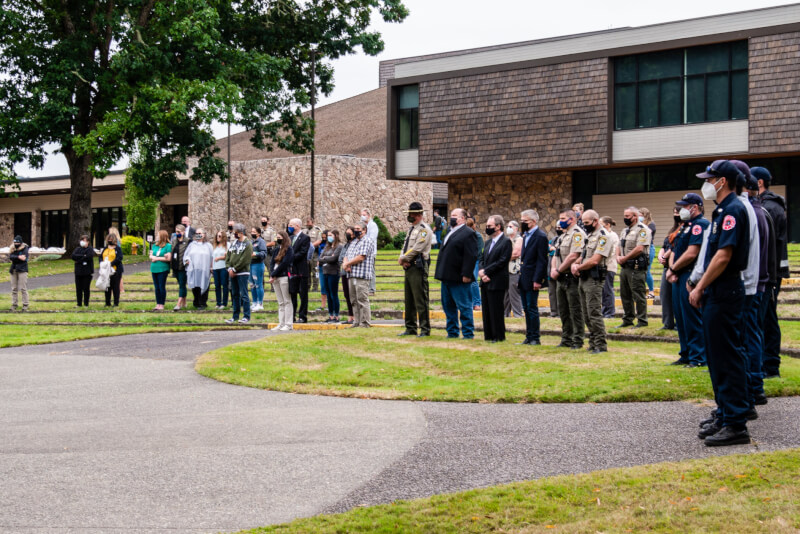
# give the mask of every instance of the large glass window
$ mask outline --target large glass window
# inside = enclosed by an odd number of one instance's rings
[[[614,58],[615,80],[614,94],[615,116],[615,129],[620,130],[741,119],[746,119],[748,115],[748,41],[739,41],[704,46]]]
[[[418,85],[411,85],[398,88],[397,96],[398,108],[398,127],[397,150],[418,149],[418,144],[419,99],[419,89]]]

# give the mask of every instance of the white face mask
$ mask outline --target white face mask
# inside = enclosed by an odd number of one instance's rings
[[[686,208],[682,208],[679,213],[681,220],[686,221],[690,220],[691,216],[691,214],[690,210]]]
[[[361,217],[361,221],[363,222],[367,222],[368,219],[367,216],[363,215]]]
[[[507,227],[506,233],[508,234],[506,235],[512,235],[516,232],[515,231],[513,227]]]
[[[80,245],[82,248],[86,248],[88,245],[89,244],[85,241],[80,241]]]
[[[701,190],[704,199],[712,201],[716,201],[719,190],[721,190],[721,184],[719,189],[713,184],[709,182],[705,182],[702,187]]]

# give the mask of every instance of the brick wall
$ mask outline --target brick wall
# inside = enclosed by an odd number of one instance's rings
[[[575,166],[602,165],[607,163],[607,58],[603,58],[426,82],[420,84],[419,153],[419,175],[425,177],[518,171]]]
[[[10,245],[15,237],[14,230],[14,213],[8,213],[6,214],[0,214],[0,248],[6,247]]]
[[[754,38],[750,39],[749,54],[749,85],[750,153],[768,153],[800,150],[800,31]]]
[[[572,176],[570,172],[543,173],[450,179],[448,183],[448,206],[450,210],[457,208],[465,208],[477,217],[477,221],[482,229],[487,217],[494,214],[502,215],[506,221],[519,219],[520,213],[527,209],[535,209],[540,217],[540,227],[547,233],[554,232],[560,210],[571,208],[572,202]]]

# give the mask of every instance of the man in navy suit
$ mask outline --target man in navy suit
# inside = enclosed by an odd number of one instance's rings
[[[540,345],[540,322],[538,306],[538,299],[539,291],[546,282],[548,257],[548,240],[546,234],[538,227],[539,217],[535,210],[526,210],[521,213],[520,222],[520,229],[523,233],[523,247],[521,255],[521,269],[518,283],[526,321],[526,338],[519,344]]]
[[[465,339],[473,339],[474,330],[471,289],[475,264],[478,256],[478,252],[474,231],[466,225],[467,211],[457,207],[451,212],[449,221],[450,229],[444,238],[436,264],[435,279],[440,280],[442,308],[446,316],[446,327],[448,338],[459,338],[459,314],[461,324],[460,331]]]
[[[302,222],[298,217],[290,220],[287,226],[287,232],[291,239],[293,251],[293,262],[291,268],[291,274],[289,282],[289,289],[292,301],[294,313],[296,313],[298,318],[292,321],[296,323],[307,323],[307,318],[308,304],[309,276],[313,274],[309,271],[307,258],[307,254],[311,245],[309,236],[301,232]],[[299,295],[300,304],[299,309],[297,303]]]
[[[485,243],[480,262],[478,275],[481,281],[481,292],[484,332],[485,340],[493,343],[505,340],[504,305],[504,298],[509,286],[509,272],[508,265],[510,261],[513,247],[511,242],[503,230],[505,226],[503,217],[499,215],[493,215],[488,218],[485,228],[486,233],[490,239]]]

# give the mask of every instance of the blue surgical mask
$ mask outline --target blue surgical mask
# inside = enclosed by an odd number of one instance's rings
[[[638,218],[639,222],[643,222],[642,223],[644,222],[644,218],[643,216],[639,216]]]
[[[334,236],[329,236],[328,235],[327,240],[329,243],[333,243],[334,241]]]

